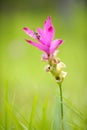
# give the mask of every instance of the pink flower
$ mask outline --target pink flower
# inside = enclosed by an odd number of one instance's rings
[[[44,52],[49,56],[53,54],[58,47],[63,43],[63,40],[59,39],[53,40],[55,32],[54,27],[52,24],[51,17],[48,17],[46,21],[44,23],[44,28],[43,29],[39,28],[37,28],[37,32],[35,32],[31,30],[30,29],[25,27],[26,28],[23,28],[26,34],[27,34],[31,37],[37,40],[37,42],[33,42],[32,40],[26,40],[28,43],[34,46],[40,50]]]

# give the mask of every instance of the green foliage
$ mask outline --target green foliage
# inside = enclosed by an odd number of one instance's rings
[[[9,85],[6,85],[5,100],[4,99],[5,109],[5,123],[4,125],[0,124],[0,126],[1,130],[13,130],[11,129],[18,130],[61,130],[59,129],[60,127],[60,107],[59,94],[55,99],[55,103],[52,105],[54,105],[51,112],[51,109],[49,107],[49,100],[47,95],[46,97],[45,95],[44,100],[40,105],[39,111],[42,110],[41,118],[40,116],[38,120],[38,116],[37,109],[39,102],[39,98],[36,94],[34,97],[33,102],[31,109],[30,116],[29,120],[24,117],[20,112],[13,102],[9,103],[9,101],[6,97],[9,95],[8,86]],[[76,108],[76,106],[71,103],[68,99],[64,98],[64,116],[64,130],[85,130],[87,129],[86,125],[86,121],[84,116],[80,110]],[[49,112],[47,111],[50,111],[51,116],[49,116]],[[70,114],[70,115],[65,113],[69,112]],[[35,117],[36,115],[36,119]],[[49,118],[50,117],[52,118]]]
[[[25,26],[35,30],[39,26],[43,27],[43,20],[46,19],[47,15],[51,15],[53,20],[54,25],[56,29],[56,37],[60,38],[65,40],[64,44],[59,48],[60,52],[58,55],[67,66],[67,70],[68,74],[63,84],[64,110],[64,130],[87,130],[87,89],[86,85],[87,83],[86,74],[87,76],[86,70],[86,66],[87,62],[86,57],[86,42],[84,38],[84,26],[83,28],[84,22],[84,15],[83,11],[79,8],[75,10],[75,14],[73,13],[71,22],[69,24],[64,22],[59,18],[57,13],[51,12],[40,14],[34,14],[31,12],[26,13],[22,12],[18,12],[13,14],[8,15],[1,12],[0,23],[1,27],[0,52],[0,130],[59,130],[60,126],[60,111],[59,90],[56,84],[54,78],[50,74],[46,74],[43,69],[46,64],[40,61],[40,57],[42,53],[37,50],[37,49],[30,46],[24,41],[25,37],[29,39],[21,29]],[[71,28],[70,26],[71,23]]]

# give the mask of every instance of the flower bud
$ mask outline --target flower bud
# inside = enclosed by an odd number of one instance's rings
[[[63,70],[62,69],[66,67],[66,66],[63,62],[59,62],[56,67],[57,73],[59,73]]]
[[[67,73],[68,72],[61,71],[60,75],[59,75],[61,79],[64,79],[66,77]]]
[[[48,72],[51,70],[51,66],[49,65],[48,64],[45,68],[45,71]]]
[[[67,74],[67,72],[61,71],[60,73],[56,78],[57,82],[60,83],[63,81]]]

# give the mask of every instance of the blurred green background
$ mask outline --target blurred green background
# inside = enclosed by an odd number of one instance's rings
[[[87,117],[87,69],[86,71],[87,63],[87,55],[86,50],[87,52],[86,37],[87,34],[86,29],[86,12],[87,2],[84,0],[47,0],[16,0],[14,1],[6,0],[0,2],[0,121],[4,126],[5,108],[4,102],[5,96],[5,90],[8,85],[8,92],[7,96],[8,96],[6,100],[10,103],[14,102],[14,106],[16,106],[23,115],[28,119],[32,108],[32,103],[35,95],[38,95],[38,108],[37,112],[39,116],[40,114],[42,105],[46,97],[48,101],[48,115],[50,115],[50,111],[54,110],[55,98],[58,96],[59,90],[55,81],[51,74],[44,72],[45,63],[41,61],[41,56],[43,52],[41,52],[35,48],[25,42],[25,39],[32,39],[23,32],[23,27],[28,27],[33,30],[35,30],[39,27],[43,27],[44,20],[47,19],[47,15],[52,17],[52,21],[56,31],[55,38],[60,38],[64,40],[64,44],[58,48],[60,51],[58,57],[60,57],[62,61],[66,64],[67,68],[65,70],[68,74],[63,83],[63,96],[71,101],[83,114],[86,119]]]

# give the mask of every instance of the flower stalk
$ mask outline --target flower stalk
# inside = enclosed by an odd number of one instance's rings
[[[54,41],[55,30],[54,27],[52,23],[51,17],[48,17],[47,20],[45,20],[43,28],[37,28],[37,32],[35,32],[32,30],[26,27],[23,28],[23,29],[25,32],[27,34],[34,39],[36,39],[36,42],[32,41],[33,40],[28,40],[26,39],[27,42],[41,51],[45,52],[44,53],[41,59],[46,62],[47,62],[47,66],[45,68],[46,72],[51,72],[51,73],[54,77],[55,78],[58,85],[59,85],[60,93],[60,107],[61,113],[60,111],[61,115],[61,130],[64,130],[63,119],[63,103],[62,88],[62,83],[67,74],[67,72],[64,72],[63,69],[64,68],[66,67],[64,63],[62,62],[61,61],[57,56],[57,51],[58,53],[57,49],[63,42],[63,40],[58,38],[59,39],[55,39]]]
[[[61,120],[61,130],[64,130],[63,117],[63,102],[62,89],[62,84],[60,83],[61,84],[57,84],[59,85],[60,93],[60,110],[61,118],[60,116]]]

